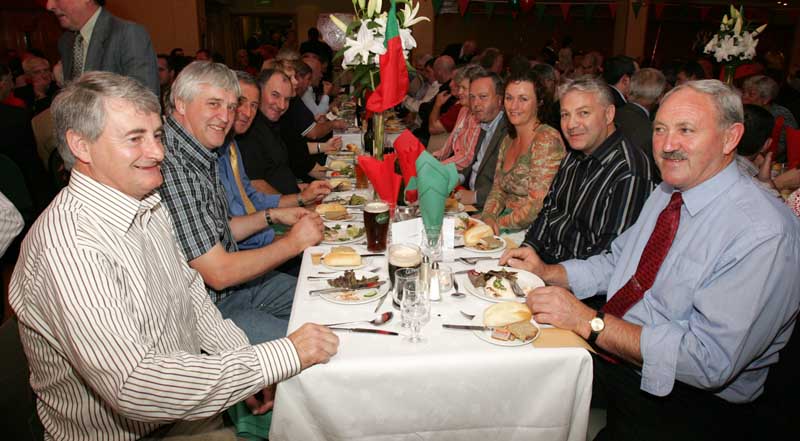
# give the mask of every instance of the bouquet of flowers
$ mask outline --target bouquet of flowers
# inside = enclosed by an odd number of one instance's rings
[[[344,47],[336,53],[335,59],[342,58],[342,69],[353,73],[350,83],[353,87],[352,94],[356,96],[361,96],[365,90],[374,91],[380,81],[379,57],[385,53],[387,49],[384,43],[387,25],[388,11],[382,11],[383,0],[352,0],[356,18],[348,25],[334,15],[330,15],[331,20],[345,35]],[[404,7],[396,11],[399,35],[402,45],[403,54],[407,61],[409,51],[416,47],[416,42],[411,33],[411,27],[422,21],[431,21],[426,17],[417,15],[419,8],[419,3],[414,4],[414,0],[396,0],[396,3],[403,3]]]
[[[743,14],[743,7],[737,9],[730,5],[730,17],[726,14],[722,20],[719,30],[707,44],[704,49],[704,53],[713,54],[717,62],[735,66],[747,60],[751,60],[755,57],[758,41],[757,36],[763,32],[767,25],[764,24],[756,28],[754,23],[745,21]]]

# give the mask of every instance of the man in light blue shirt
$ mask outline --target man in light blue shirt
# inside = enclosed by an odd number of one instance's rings
[[[585,260],[574,260],[547,266],[527,247],[505,253],[500,263],[533,271],[551,286],[535,290],[526,300],[537,321],[568,329],[595,343],[599,350],[627,363],[616,365],[596,358],[595,383],[608,398],[607,439],[718,439],[729,436],[740,438],[752,422],[753,403],[762,393],[767,374],[790,337],[800,302],[800,223],[783,204],[739,172],[733,157],[744,129],[741,100],[733,91],[714,79],[687,83],[666,94],[655,118],[653,140],[654,157],[664,179],[646,203],[636,223],[612,243],[611,251]],[[577,300],[604,292],[610,301],[635,273],[660,214],[676,190],[683,198],[678,230],[649,290],[620,317],[600,314]]]

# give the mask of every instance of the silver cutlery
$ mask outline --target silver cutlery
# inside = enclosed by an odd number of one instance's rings
[[[390,321],[393,316],[393,312],[389,311],[384,313],[383,313],[371,320],[361,320],[341,322],[336,323],[324,324],[322,326],[330,327],[339,326],[347,324],[360,323],[369,323],[373,325],[378,326],[382,325]]]
[[[468,257],[460,257],[455,260],[457,260],[461,262],[469,265],[473,265],[479,261],[490,260],[496,260],[497,258],[498,257],[482,256],[470,256]]]
[[[479,325],[469,325],[447,324],[442,324],[442,327],[450,329],[469,330],[492,331],[496,328],[492,327]]]
[[[455,292],[449,294],[453,297],[458,298],[462,298],[466,296],[467,295],[459,291],[459,287],[455,277],[453,277],[453,285]]]
[[[357,288],[353,289],[337,287],[333,288],[320,289],[314,290],[309,291],[309,295],[318,295],[322,294],[339,292],[348,291],[358,291],[377,288],[381,286],[387,282],[385,281],[380,281],[372,283],[367,286]]]
[[[395,336],[399,336],[400,334],[396,332],[392,331],[383,330],[377,329],[355,328],[328,328],[332,330],[337,330],[353,332],[360,333],[371,333],[385,335]]]
[[[462,315],[463,316],[469,320],[473,320],[475,318],[475,314],[469,314],[463,311],[459,311]]]
[[[525,298],[526,296],[525,292],[523,291],[516,280],[509,279],[510,281],[510,285],[515,296]]]

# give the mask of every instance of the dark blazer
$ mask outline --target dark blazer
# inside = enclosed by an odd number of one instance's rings
[[[618,111],[622,106],[623,106],[627,104],[627,102],[625,98],[620,91],[613,87],[609,85],[609,89],[611,90],[612,95],[614,99],[614,104]]]
[[[454,61],[457,66],[470,63],[471,59],[475,54],[465,57],[460,57],[461,50],[464,43],[454,43],[448,45],[442,53],[441,55],[447,55],[451,57]]]
[[[653,166],[654,175],[660,182],[660,174],[655,166],[655,162],[653,157],[652,138],[653,127],[649,117],[642,108],[635,104],[630,102],[616,110],[614,121],[617,127],[634,146],[645,152]]]
[[[500,144],[508,133],[506,116],[503,115],[490,141],[478,170],[478,175],[475,181],[475,188],[470,189],[477,192],[476,199],[477,201],[476,206],[481,210],[491,189],[496,169]],[[472,169],[470,166],[465,172],[465,183],[468,185],[471,178]],[[475,153],[477,155],[480,146],[476,146]]]
[[[107,71],[135,78],[159,97],[160,90],[157,67],[157,59],[148,33],[141,25],[117,18],[102,8],[94,27],[88,49],[83,72],[94,71]],[[68,31],[63,33],[58,42],[59,52],[62,58],[64,77],[65,82],[71,80],[73,60],[72,50],[76,32]]]

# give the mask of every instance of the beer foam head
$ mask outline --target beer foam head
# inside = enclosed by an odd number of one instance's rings
[[[389,260],[391,264],[401,267],[412,267],[421,263],[421,254],[418,250],[408,246],[398,245],[400,246],[393,246],[389,252]]]
[[[389,206],[387,203],[380,201],[373,201],[375,202],[370,202],[365,205],[364,210],[365,212],[374,213],[379,213],[384,212],[389,210]]]

